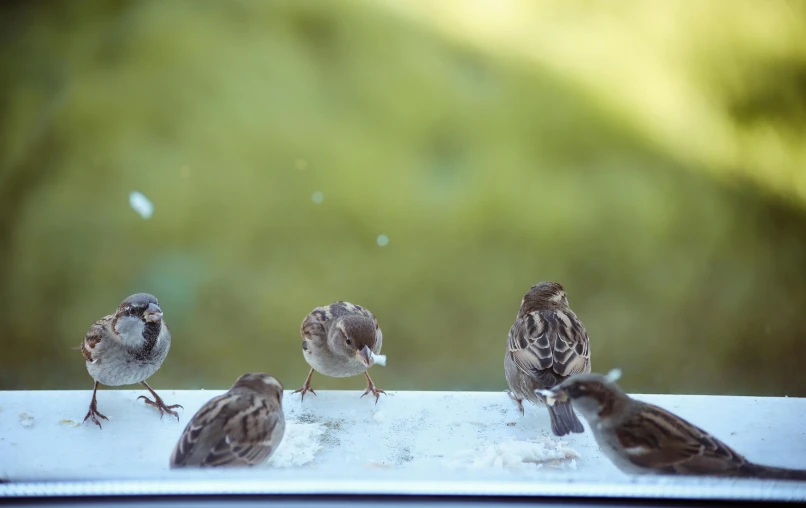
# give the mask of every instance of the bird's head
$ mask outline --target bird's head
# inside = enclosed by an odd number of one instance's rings
[[[115,331],[125,339],[130,339],[134,340],[142,338],[146,334],[155,330],[158,334],[162,324],[163,314],[158,301],[152,294],[138,293],[128,297],[120,304],[115,314],[114,325]]]
[[[521,304],[521,313],[524,314],[539,310],[561,306],[568,306],[567,296],[563,286],[555,282],[540,282],[530,288],[524,297]]]
[[[282,400],[284,387],[280,381],[270,374],[264,373],[248,373],[240,376],[229,390],[242,389],[250,390],[271,399],[276,399],[279,404],[282,405]]]
[[[345,357],[354,358],[368,368],[375,363],[373,350],[376,346],[379,331],[375,321],[368,317],[360,315],[347,315],[337,321],[331,329],[329,340],[333,351]]]
[[[579,411],[587,418],[593,416],[603,416],[612,409],[613,405],[627,397],[616,383],[621,371],[615,370],[606,375],[596,373],[582,374],[572,376],[550,390],[542,390],[541,394],[545,396],[548,404],[552,404],[556,401],[562,401],[571,400],[575,409]]]

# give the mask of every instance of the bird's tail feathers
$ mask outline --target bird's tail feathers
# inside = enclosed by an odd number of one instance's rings
[[[552,430],[555,435],[562,436],[572,433],[584,433],[584,427],[574,412],[570,401],[559,402],[558,400],[554,405],[548,407],[551,423]]]
[[[806,470],[791,469],[755,464],[751,464],[750,470],[753,477],[767,479],[776,479],[791,480],[806,481]]]

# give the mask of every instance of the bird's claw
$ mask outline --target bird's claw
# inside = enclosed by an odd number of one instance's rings
[[[515,401],[517,403],[517,407],[521,414],[522,415],[524,415],[523,399],[517,398],[510,389],[509,391],[508,389],[507,393],[511,400]]]
[[[375,384],[371,384],[367,386],[367,387],[363,394],[362,394],[360,398],[370,393],[372,393],[375,397],[376,398],[375,402],[377,405],[378,399],[379,401],[380,394],[382,394],[386,395],[385,391],[378,389],[373,385]]]
[[[307,381],[302,387],[294,391],[293,394],[302,392],[301,393],[301,401],[304,400],[304,395],[309,392],[313,394],[315,396],[317,395],[313,389]]]
[[[146,404],[154,406],[159,410],[161,420],[165,412],[176,417],[179,422],[179,416],[177,412],[172,410],[175,408],[180,408],[184,409],[182,405],[177,404],[169,406],[166,406],[162,399],[159,397],[155,397],[156,401],[153,401],[147,397],[141,394],[136,400],[143,399]]]
[[[85,423],[89,418],[94,423],[99,426],[100,429],[102,429],[102,425],[97,418],[98,417],[108,421],[108,418],[104,415],[97,411],[97,408],[91,405],[89,410],[82,423]]]

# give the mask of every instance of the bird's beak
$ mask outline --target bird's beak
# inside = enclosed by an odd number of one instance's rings
[[[146,322],[161,322],[163,314],[159,306],[153,303],[149,303],[148,307],[144,313],[144,317]]]
[[[366,344],[362,349],[356,352],[356,357],[365,365],[366,365],[368,369],[371,365],[370,361],[371,363],[372,352]]]
[[[552,406],[558,402],[566,402],[569,398],[567,392],[563,390],[556,388],[552,390],[536,390],[537,393],[545,397],[547,405]]]

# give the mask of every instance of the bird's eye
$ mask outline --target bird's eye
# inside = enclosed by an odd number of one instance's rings
[[[352,343],[351,339],[349,337],[347,338],[346,339],[346,343],[347,345],[351,345]]]

